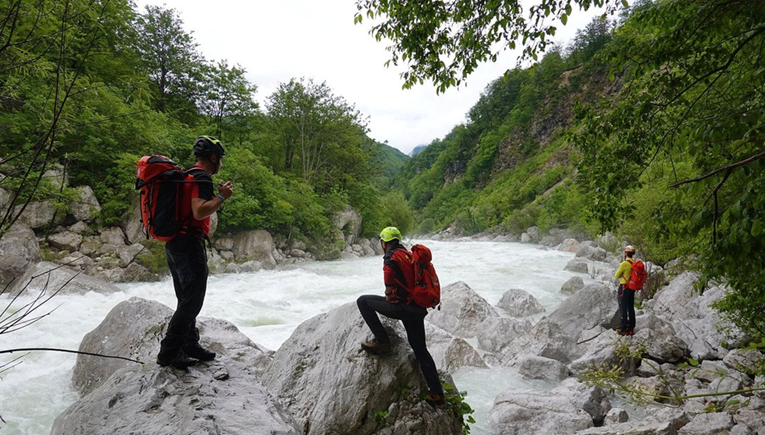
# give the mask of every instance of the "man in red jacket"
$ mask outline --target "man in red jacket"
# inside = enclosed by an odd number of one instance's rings
[[[386,227],[380,234],[380,240],[384,253],[384,273],[385,297],[374,295],[363,295],[358,298],[357,303],[362,316],[375,337],[360,346],[369,353],[380,355],[389,352],[391,348],[390,340],[377,314],[379,313],[388,317],[401,320],[405,328],[408,340],[428,385],[429,391],[425,400],[432,405],[442,409],[445,407],[444,394],[434,361],[426,346],[424,319],[428,310],[413,303],[408,303],[409,289],[414,282],[414,268],[409,251],[400,242],[401,232],[396,227]]]

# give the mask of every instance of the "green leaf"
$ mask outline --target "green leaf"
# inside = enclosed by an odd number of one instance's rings
[[[570,4],[567,4],[565,8],[565,14],[567,15],[571,15],[572,11],[572,8]]]
[[[564,25],[568,24],[567,23],[568,16],[564,14],[565,15],[561,15],[561,21],[563,24]]]
[[[752,236],[755,237],[759,236],[763,231],[763,223],[762,219],[755,219],[752,224],[751,231],[750,231]]]
[[[688,362],[691,366],[696,367],[700,364],[699,363],[696,359],[690,358],[689,357]]]

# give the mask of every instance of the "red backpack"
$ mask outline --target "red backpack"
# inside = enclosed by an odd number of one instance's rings
[[[422,245],[414,245],[411,249],[412,259],[414,267],[414,277],[415,281],[410,293],[407,303],[413,302],[417,305],[424,308],[434,308],[440,304],[440,285],[438,277],[434,268],[431,262],[432,256],[430,249]]]
[[[637,260],[632,264],[630,276],[629,280],[627,284],[627,288],[631,290],[637,291],[642,289],[646,281],[647,275],[645,268],[645,264],[640,260]]]
[[[135,188],[140,191],[140,201],[141,221],[144,234],[160,241],[166,242],[172,240],[183,226],[190,220],[191,216],[181,216],[181,207],[184,192],[183,183],[197,182],[191,174],[192,170],[185,170],[179,165],[167,157],[159,155],[141,157],[137,165],[137,176]]]

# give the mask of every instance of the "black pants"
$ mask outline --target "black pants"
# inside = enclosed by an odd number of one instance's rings
[[[621,332],[630,332],[634,331],[636,321],[635,320],[634,297],[635,291],[628,288],[625,284],[620,284],[618,290],[618,300],[621,319]]]
[[[202,308],[206,291],[208,271],[204,241],[192,236],[179,235],[174,239],[166,243],[165,250],[169,267],[172,275],[175,292],[178,301],[176,310],[170,321],[166,335],[161,343],[160,356],[166,358],[174,357],[182,347],[198,343],[199,335],[196,326],[196,318]]]
[[[427,310],[414,305],[398,304],[393,304],[386,302],[384,297],[373,295],[362,295],[357,299],[357,304],[363,318],[375,337],[379,341],[389,341],[388,335],[376,313],[379,313],[387,317],[401,320],[406,330],[408,341],[413,351],[428,385],[430,394],[444,394],[434,361],[426,346],[424,320]]]

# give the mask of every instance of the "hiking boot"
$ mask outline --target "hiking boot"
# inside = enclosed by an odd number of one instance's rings
[[[183,347],[183,352],[190,357],[196,359],[200,361],[205,362],[213,361],[216,357],[216,353],[209,350],[205,349],[198,344]]]
[[[183,370],[187,371],[188,367],[195,365],[199,361],[186,355],[183,351],[179,351],[175,356],[169,357],[158,356],[156,361],[158,365],[163,366],[171,366]]]
[[[434,394],[430,393],[426,395],[425,400],[428,404],[438,409],[445,409],[446,403],[445,399],[443,394]]]
[[[385,354],[391,351],[391,346],[390,342],[383,342],[376,339],[373,339],[361,344],[362,349],[368,352],[376,355],[380,355]]]

